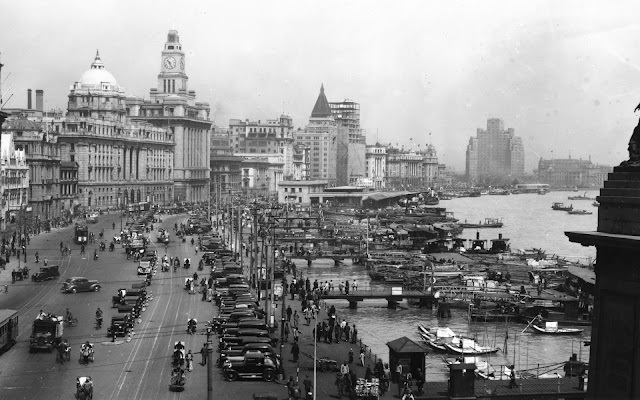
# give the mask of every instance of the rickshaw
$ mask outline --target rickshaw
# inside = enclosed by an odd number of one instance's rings
[[[92,380],[90,376],[84,377],[77,377],[76,386],[76,397],[78,400],[91,399],[93,398],[93,384]]]
[[[94,347],[92,343],[87,342],[81,346],[79,362],[88,365],[89,362],[94,362]]]
[[[186,382],[186,375],[184,370],[180,367],[175,367],[172,371],[171,378],[171,382],[169,386],[170,391],[180,392],[184,390],[184,386]]]
[[[184,342],[180,341],[179,341],[175,343],[174,348],[172,366],[177,368],[181,368],[184,366],[185,360],[185,351]]]

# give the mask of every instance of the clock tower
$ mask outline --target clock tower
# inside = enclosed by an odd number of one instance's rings
[[[171,94],[178,93],[182,90],[187,93],[188,90],[187,85],[188,81],[188,77],[185,72],[185,54],[182,50],[179,38],[179,33],[175,30],[170,30],[167,37],[167,41],[161,54],[161,71],[158,77],[158,94]]]

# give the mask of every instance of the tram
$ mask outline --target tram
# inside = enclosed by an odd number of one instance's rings
[[[16,310],[6,309],[0,309],[0,350],[3,350],[15,344],[18,336],[18,313]]]

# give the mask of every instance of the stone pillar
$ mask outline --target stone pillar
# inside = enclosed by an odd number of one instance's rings
[[[637,376],[640,372],[640,269],[636,264],[640,258],[640,167],[614,167],[614,172],[609,175],[597,199],[600,204],[598,214],[598,227],[596,232],[565,232],[569,240],[587,246],[595,246],[597,250],[597,262],[595,266],[596,280],[594,298],[594,316],[590,351],[588,391],[587,398],[592,399],[610,398],[621,399],[640,398],[640,380]]]

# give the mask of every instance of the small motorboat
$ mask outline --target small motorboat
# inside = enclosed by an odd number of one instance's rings
[[[591,215],[592,213],[592,212],[582,209],[575,209],[574,210],[570,210],[566,211],[570,214],[575,215]]]
[[[479,355],[490,354],[498,352],[500,349],[496,347],[482,346],[478,344],[475,340],[471,339],[465,339],[461,338],[457,343],[445,343],[444,345],[449,353],[464,355]]]
[[[534,332],[542,334],[557,335],[578,335],[582,333],[584,329],[572,328],[558,328],[558,321],[552,322],[545,322],[544,327],[536,325],[530,325],[534,330]]]

